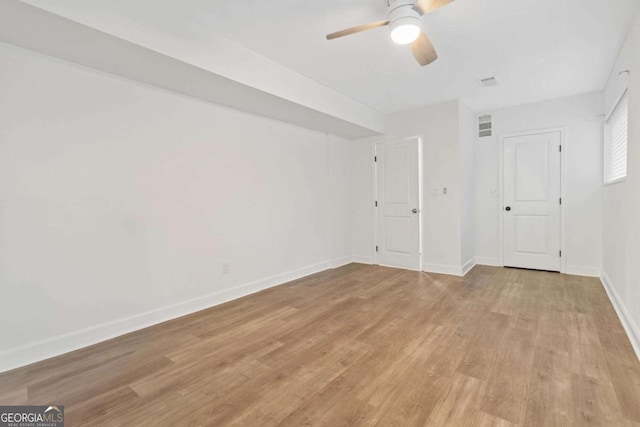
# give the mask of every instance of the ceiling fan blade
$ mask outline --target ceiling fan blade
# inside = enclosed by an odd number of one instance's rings
[[[435,61],[438,57],[434,47],[431,42],[426,35],[422,32],[416,40],[411,45],[411,49],[413,54],[417,61],[421,66],[425,66]]]
[[[419,14],[424,15],[436,10],[453,2],[455,0],[418,0],[414,8]]]
[[[337,38],[349,35],[368,30],[388,25],[391,21],[378,21],[376,22],[370,23],[358,26],[340,31],[332,33],[326,36],[327,40],[331,40]]]

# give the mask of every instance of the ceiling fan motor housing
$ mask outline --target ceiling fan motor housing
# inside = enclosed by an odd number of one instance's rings
[[[414,8],[416,3],[415,0],[390,0],[388,4],[387,19],[392,23],[398,20],[411,19],[415,19],[410,22],[420,22],[420,15]]]
[[[390,31],[393,33],[395,29],[404,26],[413,26],[421,28],[422,21],[419,13],[414,9],[415,5],[415,0],[389,0],[388,5],[387,18],[390,23]]]

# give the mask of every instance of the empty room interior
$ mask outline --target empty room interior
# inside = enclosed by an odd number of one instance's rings
[[[618,426],[640,426],[640,0],[225,0],[0,0],[0,426]]]

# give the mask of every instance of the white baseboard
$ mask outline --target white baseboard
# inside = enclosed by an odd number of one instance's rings
[[[468,261],[462,266],[446,265],[433,264],[427,263],[423,263],[423,271],[433,273],[451,275],[462,277],[466,275],[476,264],[476,260],[477,259],[473,258]]]
[[[502,263],[501,262],[498,258],[488,257],[475,257],[476,265],[493,266],[498,267],[502,267]]]
[[[567,265],[564,274],[576,275],[580,276],[593,277],[600,277],[601,273],[599,269],[581,266],[577,266]],[[488,257],[475,257],[475,264],[478,265],[488,266],[503,267],[502,263],[498,258]]]
[[[459,276],[464,276],[463,271],[463,266],[445,265],[433,264],[427,263],[423,263],[423,271],[433,273],[450,275]]]
[[[367,264],[372,265],[374,262],[374,258],[371,256],[355,255],[351,257],[352,261],[352,262],[356,263]]]
[[[136,315],[50,338],[6,351],[0,353],[0,372],[6,371],[54,357],[110,339],[163,322],[190,314],[297,279],[351,262],[351,257],[345,258],[319,263],[252,282],[230,289],[200,297]]]
[[[473,257],[463,265],[462,270],[462,275],[464,276],[476,266],[476,259],[477,258]]]
[[[345,256],[347,257],[338,258],[331,261],[330,265],[332,269],[347,265],[353,262],[352,257],[350,256]]]
[[[602,272],[601,281],[616,312],[628,336],[639,361],[640,359],[640,329],[631,316],[605,272]]]
[[[567,265],[565,268],[564,274],[575,275],[579,276],[594,277],[601,278],[601,271],[597,269],[588,267]]]

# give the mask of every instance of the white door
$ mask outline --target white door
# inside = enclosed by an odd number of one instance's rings
[[[421,270],[420,247],[420,231],[419,138],[415,138],[394,142],[378,143],[376,148],[377,184],[377,262],[381,265],[417,270]]]
[[[560,238],[561,204],[561,133],[557,131],[504,138],[503,169],[504,173],[503,192],[503,249],[505,266],[554,271],[560,271],[561,242]]]

